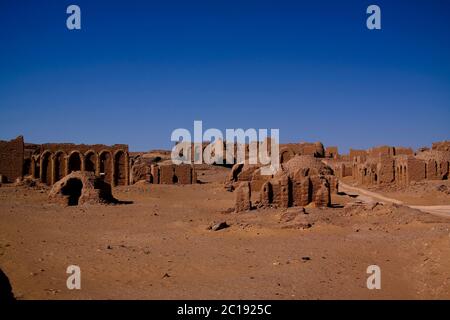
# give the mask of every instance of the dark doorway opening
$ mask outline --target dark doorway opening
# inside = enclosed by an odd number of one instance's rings
[[[66,185],[62,188],[62,194],[68,196],[68,204],[69,206],[73,206],[78,205],[79,199],[81,195],[83,185],[81,181],[81,180],[74,178],[68,180]]]
[[[74,171],[80,171],[81,169],[81,159],[79,154],[77,153],[73,153],[69,158],[68,164],[69,168],[69,173],[70,173]]]
[[[89,153],[85,158],[85,171],[94,172],[95,174],[95,156],[93,153]]]
[[[178,182],[178,178],[175,174],[172,179],[173,184],[177,184]]]

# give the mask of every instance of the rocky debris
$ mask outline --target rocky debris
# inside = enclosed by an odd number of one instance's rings
[[[306,213],[305,209],[302,207],[294,207],[284,211],[280,214],[280,221],[283,225],[282,228],[303,229],[307,229],[311,228],[313,224],[312,222]]]
[[[378,202],[374,201],[370,202],[354,201],[356,202],[350,202],[344,205],[344,211],[348,212],[356,209],[364,211],[365,210],[373,210],[378,207],[383,206],[383,203]]]
[[[26,176],[28,177],[21,178],[17,178],[14,184],[14,185],[18,187],[35,188],[46,188],[47,190],[48,186],[47,185],[40,182],[39,179],[32,178],[31,176]]]
[[[443,193],[450,195],[450,188],[449,188],[445,185],[440,185],[436,187],[436,190]]]
[[[228,208],[219,212],[222,214],[229,214],[235,212],[235,208],[231,207],[229,208]]]
[[[304,256],[303,258],[302,256],[302,260],[306,262],[306,261],[310,261],[312,259],[308,256]]]
[[[372,210],[381,203],[375,201],[373,202],[371,202],[366,205],[367,208],[371,210]]]
[[[49,194],[49,201],[68,206],[83,204],[87,203],[91,204],[104,203],[114,203],[118,201],[112,197],[111,186],[100,178],[96,177],[93,172],[79,171],[74,171],[54,184]]]
[[[207,228],[210,229],[212,231],[217,231],[230,227],[230,226],[226,221],[222,221],[220,222],[214,222]]]

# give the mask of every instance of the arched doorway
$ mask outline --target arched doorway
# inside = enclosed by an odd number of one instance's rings
[[[41,157],[41,169],[40,178],[42,182],[48,184],[46,185],[51,185],[52,181],[51,180],[51,153],[49,152],[44,152]]]
[[[61,189],[62,194],[66,196],[67,196],[67,204],[70,206],[78,205],[79,199],[81,195],[82,191],[83,185],[80,179],[74,178],[70,178],[67,182],[65,186]]]
[[[32,165],[32,170],[33,178],[38,179],[40,175],[40,167],[39,158],[33,157],[32,158],[32,162],[31,167]]]
[[[105,182],[110,183],[111,183],[112,177],[111,159],[111,155],[109,151],[105,151],[101,153],[100,153],[99,157],[100,165],[100,176],[102,176],[103,177]]]
[[[94,172],[95,174],[96,162],[96,156],[94,152],[88,152],[85,156],[85,171]]]
[[[126,157],[124,152],[123,151],[119,151],[115,154],[114,163],[114,185],[126,185]]]
[[[62,152],[58,152],[55,156],[54,162],[55,168],[54,167],[55,173],[55,182],[59,180],[65,176],[66,168],[65,158],[66,158],[64,153]]]
[[[68,173],[70,173],[74,171],[80,171],[81,169],[81,158],[79,153],[78,152],[74,152],[69,156],[68,163]]]
[[[30,175],[31,173],[32,163],[31,158],[25,158],[23,162],[23,175],[26,176]]]

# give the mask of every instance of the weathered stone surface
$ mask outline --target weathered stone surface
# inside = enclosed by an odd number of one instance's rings
[[[90,172],[74,171],[54,184],[49,194],[49,200],[52,202],[59,203],[63,205],[79,205],[87,203],[89,204],[106,203],[116,202],[111,192],[111,186],[99,178],[95,177],[94,173]]]
[[[216,222],[211,224],[210,229],[210,230],[214,231],[218,231],[229,227],[229,225],[224,221],[220,221],[222,222],[217,222],[216,224]]]
[[[250,210],[252,206],[251,203],[251,192],[250,183],[248,182],[241,182],[241,184],[236,188],[235,195],[235,211],[238,212],[246,211]]]

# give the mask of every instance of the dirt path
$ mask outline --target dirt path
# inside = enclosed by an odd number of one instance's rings
[[[409,205],[399,200],[393,199],[374,192],[370,191],[360,188],[348,185],[344,183],[340,182],[339,185],[339,191],[347,194],[351,196],[358,196],[358,199],[364,202],[369,202],[378,201],[383,202],[394,203],[399,205],[403,205],[411,208],[419,210],[426,213],[430,213],[441,217],[445,217],[450,218],[450,205],[435,205],[429,206]]]

